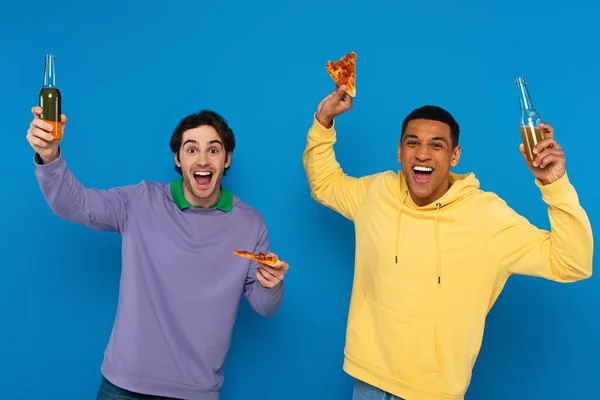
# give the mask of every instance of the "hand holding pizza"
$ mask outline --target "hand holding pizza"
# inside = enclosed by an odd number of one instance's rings
[[[232,252],[237,256],[249,259],[258,262],[259,266],[256,270],[256,275],[257,279],[261,285],[266,288],[272,288],[282,281],[290,266],[285,262],[279,259],[277,255],[273,253],[264,254],[262,253],[254,253],[244,250],[237,250],[237,249]]]
[[[352,97],[346,91],[346,85],[342,85],[337,87],[336,91],[330,94],[322,100],[317,109],[316,118],[320,124],[327,128],[331,127],[333,123],[333,118],[351,109],[352,107]]]
[[[256,271],[256,275],[259,282],[263,287],[268,288],[272,288],[282,281],[289,268],[287,263],[281,260],[280,259],[275,266],[259,263],[259,266]]]

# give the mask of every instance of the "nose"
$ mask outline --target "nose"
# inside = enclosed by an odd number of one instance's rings
[[[419,146],[417,150],[416,155],[417,160],[422,161],[426,161],[430,159],[431,159],[431,151],[430,147],[426,144],[424,144]]]
[[[206,153],[201,151],[197,153],[196,162],[198,165],[203,167],[208,165],[208,157]]]

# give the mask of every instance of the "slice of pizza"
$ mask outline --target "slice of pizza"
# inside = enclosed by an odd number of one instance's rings
[[[330,61],[326,64],[326,70],[337,85],[340,86],[345,83],[346,87],[346,91],[350,96],[355,97],[356,93],[356,53],[352,51],[347,54],[336,62]]]
[[[267,255],[261,252],[255,253],[249,252],[245,250],[234,250],[233,253],[238,256],[249,259],[268,265],[272,267],[277,267],[279,263],[278,255],[271,254]]]

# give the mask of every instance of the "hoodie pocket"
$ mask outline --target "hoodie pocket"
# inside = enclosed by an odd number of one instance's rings
[[[392,377],[414,385],[424,386],[432,388],[437,386],[440,372],[436,353],[435,326],[434,322],[427,322],[424,318],[410,317],[369,300],[365,300],[363,305],[350,320],[348,327],[346,349],[346,354],[356,362],[364,365],[367,369],[374,368]]]

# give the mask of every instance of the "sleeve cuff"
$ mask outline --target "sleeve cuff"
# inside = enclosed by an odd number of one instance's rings
[[[257,279],[255,282],[257,286],[257,288],[261,296],[265,298],[270,299],[277,297],[283,289],[283,280],[281,281],[276,285],[272,288],[267,288],[261,285],[259,281]]]
[[[329,129],[325,127],[318,121],[316,117],[316,113],[314,113],[313,116],[313,121],[311,129],[311,132],[319,136],[334,137],[335,135],[335,119],[333,120],[332,125]]]
[[[568,197],[574,192],[574,186],[570,183],[567,172],[565,171],[564,175],[553,183],[547,185],[543,185],[538,179],[535,179],[535,183],[541,191],[543,201],[548,204],[562,201]]]
[[[66,167],[66,162],[59,149],[59,153],[57,159],[47,164],[43,164],[41,158],[38,153],[35,153],[33,160],[35,167],[35,172],[37,176],[43,179],[51,176],[58,172],[63,171]]]

